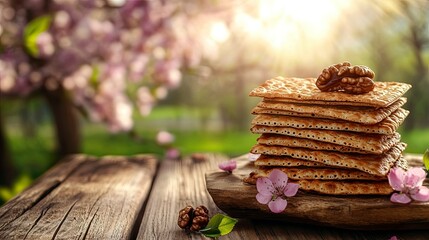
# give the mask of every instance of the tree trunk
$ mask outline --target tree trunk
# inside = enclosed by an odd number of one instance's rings
[[[44,89],[43,93],[47,101],[52,113],[55,127],[56,137],[57,154],[60,159],[65,156],[69,154],[79,153],[81,150],[81,139],[78,115],[77,116],[77,111],[71,101],[67,93],[62,87],[58,87],[58,88],[54,90],[50,90]]]
[[[7,140],[3,119],[3,117],[0,110],[0,185],[5,185],[10,186],[13,182],[16,176],[16,172],[13,164],[8,143],[7,144]]]

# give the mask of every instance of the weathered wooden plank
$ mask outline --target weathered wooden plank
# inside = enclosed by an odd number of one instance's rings
[[[137,234],[134,225],[139,222],[139,215],[150,190],[152,181],[156,171],[157,160],[150,156],[141,155],[132,157],[116,157],[110,156],[99,159],[86,157],[74,158],[53,168],[31,187],[9,203],[0,209],[0,239],[127,239]],[[24,204],[23,211],[17,211]]]
[[[89,157],[82,155],[73,155],[68,157],[67,157],[60,162],[57,167],[49,170],[41,177],[32,184],[38,187],[31,187],[27,189],[3,205],[0,209],[0,230],[6,224],[17,218],[40,201],[54,189],[70,175],[79,165],[83,161]]]
[[[209,208],[211,216],[218,212],[222,212],[217,207],[207,192],[204,182],[204,173],[216,170],[218,162],[228,159],[221,155],[207,155],[207,161],[203,162],[193,162],[190,158],[186,158],[181,161],[168,160],[164,160],[160,168],[147,204],[137,239],[205,239],[201,235],[195,234],[188,235],[177,226],[177,219],[179,210],[188,204],[193,206],[204,205]],[[371,232],[347,230],[303,224],[289,223],[279,221],[253,220],[241,218],[232,233],[222,237],[222,239],[323,239],[381,239],[385,240],[395,235],[403,239],[425,239],[426,236],[424,231],[403,232],[401,231],[371,231]],[[240,161],[238,167],[242,167],[247,163]],[[239,193],[232,198],[240,199]]]
[[[137,239],[183,239],[188,237],[192,239],[202,239],[201,235],[193,234],[188,236],[185,232],[177,226],[178,211],[188,205],[196,206],[205,205],[209,210],[211,216],[219,211],[206,190],[204,178],[204,173],[217,168],[217,162],[227,160],[225,156],[208,154],[205,161],[194,161],[190,158],[186,158],[180,161],[164,159],[159,170],[150,196],[145,211]],[[252,239],[254,232],[248,235],[246,231],[235,231],[227,236],[233,236],[237,239]],[[250,229],[253,227],[244,221],[241,225]]]
[[[302,193],[293,198],[289,199],[288,209],[290,207],[289,211],[279,214],[275,214],[269,213],[265,206],[257,203],[255,196],[257,192],[255,186],[243,184],[240,178],[249,173],[251,166],[245,158],[239,158],[239,169],[232,174],[228,174],[220,172],[214,172],[206,174],[207,187],[209,191],[214,198],[216,203],[224,210],[236,217],[267,219],[271,219],[309,223],[314,223],[329,222],[331,219],[338,220],[340,225],[342,220],[349,221],[349,225],[353,225],[351,221],[355,220],[357,225],[362,224],[368,227],[362,228],[368,230],[375,227],[363,222],[359,223],[360,218],[364,217],[374,225],[378,222],[388,222],[394,224],[388,219],[383,219],[383,213],[387,211],[377,211],[377,207],[381,201],[371,202],[371,198],[363,199],[345,198],[332,199],[333,202],[325,201],[318,198],[316,194],[306,194]],[[297,238],[317,233],[310,238],[320,237],[332,239],[343,236],[356,236],[357,238],[370,239],[376,238],[385,239],[393,235],[399,236],[403,239],[426,239],[425,230],[417,231],[405,231],[395,234],[395,231],[363,232],[311,226],[311,230],[303,232],[295,232]],[[396,214],[402,214],[397,209],[405,207],[412,210],[416,207],[424,208],[420,211],[414,213],[414,227],[427,228],[428,226],[429,216],[427,203],[414,203],[411,205],[396,205],[389,208],[390,213]],[[258,221],[258,232],[274,237],[278,237],[288,235],[287,231],[292,230],[287,227],[277,228],[277,224],[271,225],[269,229],[261,226],[267,225],[262,221]],[[366,211],[357,211],[355,205],[346,209],[341,208],[341,204],[349,206],[353,200],[359,200],[359,204],[366,207]],[[421,165],[421,156],[407,156],[411,163]],[[404,223],[402,227],[399,223],[395,229],[406,228],[408,223]],[[306,206],[314,210],[308,211],[303,211]],[[283,222],[283,226],[290,226],[291,223]],[[336,210],[338,210],[337,215],[331,215]],[[368,204],[375,206],[373,210]],[[354,212],[353,216],[349,216],[351,212]],[[302,226],[297,224],[291,224],[294,226]],[[302,215],[298,212],[303,210]],[[328,211],[330,215],[325,215]],[[324,215],[326,219],[321,219]],[[323,236],[325,232],[327,236]]]

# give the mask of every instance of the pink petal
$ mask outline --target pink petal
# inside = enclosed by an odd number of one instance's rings
[[[411,198],[410,198],[405,194],[403,194],[393,193],[390,199],[392,202],[406,204],[411,202]]]
[[[264,177],[262,178],[258,178],[256,184],[258,192],[265,195],[268,195],[272,196],[272,194],[275,190],[271,180],[268,178]]]
[[[403,189],[403,184],[405,176],[405,173],[403,169],[401,168],[397,168],[397,167],[391,169],[388,175],[388,180],[390,185],[394,190],[398,191],[402,191]]]
[[[395,236],[393,236],[388,240],[397,240],[399,239]]]
[[[299,188],[299,184],[293,183],[288,183],[284,191],[284,195],[288,197],[290,197],[295,196]]]
[[[278,213],[283,212],[287,205],[287,201],[279,197],[275,200],[269,202],[268,205],[270,210],[274,213]]]
[[[277,169],[275,169],[270,173],[271,174],[267,177],[272,181],[274,188],[285,187],[287,184],[288,178],[287,174]]]
[[[235,160],[228,160],[230,161],[225,161],[218,164],[218,167],[222,170],[226,171],[231,172],[235,169],[236,169],[237,165]]]
[[[425,171],[421,168],[420,168],[415,167],[408,170],[405,178],[405,182],[406,186],[415,187],[422,186],[424,180],[426,176],[426,175]]]
[[[416,194],[411,195],[411,199],[412,198],[417,201],[429,201],[429,188],[425,187],[426,186],[421,186],[419,189],[418,193]]]
[[[260,193],[259,192],[256,196],[257,201],[262,204],[266,204],[271,201],[272,197],[272,195],[265,195]]]

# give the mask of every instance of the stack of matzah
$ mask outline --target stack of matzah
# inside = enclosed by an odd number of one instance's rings
[[[264,98],[252,111],[256,116],[252,122],[251,132],[261,134],[256,145],[250,150],[253,154],[262,154],[255,162],[256,168],[245,181],[251,183],[255,183],[258,177],[265,177],[275,168],[279,169],[286,173],[291,180],[299,183],[302,190],[314,191],[325,194],[390,194],[392,190],[386,176],[392,166],[407,168],[407,163],[402,157],[402,152],[405,148],[405,144],[400,141],[400,136],[396,131],[409,112],[401,107],[407,100],[401,96],[412,86],[403,83],[389,82],[376,82],[374,90],[368,93],[356,95],[339,92],[321,92],[317,87],[315,78],[286,78],[278,77],[267,81],[252,91],[250,95]]]

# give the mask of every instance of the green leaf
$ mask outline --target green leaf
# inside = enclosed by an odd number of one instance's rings
[[[51,21],[52,17],[48,15],[44,15],[34,19],[27,24],[24,29],[24,44],[27,50],[31,56],[36,57],[37,57],[39,53],[38,54],[37,43],[36,45],[37,37],[41,34],[39,33],[45,32],[49,28]]]
[[[207,237],[216,238],[220,236],[221,236],[221,231],[220,233],[219,229],[207,229],[209,230],[202,232],[200,229],[200,231],[203,235]]]
[[[0,187],[0,199],[6,202],[7,201],[13,197],[14,196],[12,192],[12,191],[5,187]]]
[[[423,162],[425,167],[428,172],[429,170],[429,149],[426,149],[426,150],[423,156]]]
[[[211,218],[208,224],[205,228],[200,230],[200,232],[204,235],[208,237],[217,237],[225,235],[231,232],[237,222],[237,220],[228,216],[221,214],[217,214]]]
[[[98,66],[99,65],[94,65],[92,68],[92,73],[89,80],[90,84],[95,88],[97,88],[99,84],[99,83],[98,79],[99,81],[100,70]]]

